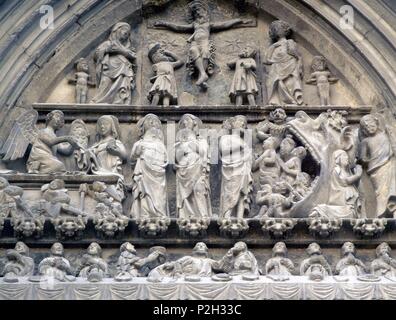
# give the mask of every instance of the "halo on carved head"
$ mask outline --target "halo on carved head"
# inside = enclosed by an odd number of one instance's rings
[[[75,132],[78,128],[82,128],[84,131],[84,136],[89,136],[89,132],[85,123],[82,119],[75,119],[71,124],[70,128],[70,132],[71,134],[75,133]]]
[[[283,36],[287,38],[291,36],[292,30],[289,24],[286,22],[282,20],[274,20],[270,25],[269,31],[269,35],[273,42],[277,42],[279,38]]]
[[[105,115],[103,116],[102,116],[97,120],[96,131],[97,132],[96,137],[98,142],[100,139],[99,129],[99,125],[101,121],[106,120],[111,122],[111,127],[112,137],[115,139],[120,139],[121,134],[120,133],[119,121],[118,120],[115,116],[109,115]]]
[[[161,48],[161,44],[159,43],[152,43],[154,44],[150,44],[149,47],[148,52],[148,56],[151,62],[154,63],[153,59],[153,55]]]
[[[139,120],[137,124],[138,132],[139,137],[142,138],[146,131],[145,126],[146,121],[150,120],[151,119],[155,121],[158,129],[161,129],[161,122],[159,118],[154,114],[150,114],[152,113],[148,114]]]

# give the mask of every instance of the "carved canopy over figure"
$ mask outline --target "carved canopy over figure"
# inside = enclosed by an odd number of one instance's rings
[[[242,242],[237,242],[227,253],[222,259],[214,264],[214,269],[223,271],[231,275],[252,274],[259,275],[259,270],[257,261],[253,254],[248,249],[246,243]]]
[[[232,217],[243,218],[245,213],[250,210],[250,194],[253,189],[252,166],[252,151],[250,147],[243,138],[244,132],[247,128],[247,121],[245,116],[236,116],[225,121],[223,127],[229,132],[220,138],[219,147],[220,155],[222,163],[222,182],[221,189],[220,218],[230,218]]]
[[[356,257],[356,250],[354,244],[350,242],[345,242],[341,249],[341,253],[343,258],[337,263],[335,271],[336,271],[336,274],[348,276],[359,276],[365,274],[366,267],[362,261]]]
[[[67,280],[67,275],[72,273],[70,262],[64,257],[64,249],[61,243],[57,242],[52,245],[51,250],[51,256],[46,258],[41,261],[38,267],[39,274],[54,278],[59,281],[63,281]]]
[[[179,130],[177,134],[175,147],[176,159],[175,167],[176,171],[176,182],[177,204],[178,217],[182,219],[199,218],[210,218],[212,214],[210,198],[209,173],[210,169],[208,151],[208,144],[205,138],[200,137],[199,133],[202,123],[200,119],[190,114],[184,114],[179,122]]]
[[[156,21],[155,26],[160,27],[165,27],[176,32],[194,32],[188,40],[190,47],[187,66],[190,70],[190,75],[194,74],[197,69],[199,77],[196,83],[199,86],[203,88],[207,88],[207,81],[210,75],[214,74],[215,64],[215,47],[213,43],[210,39],[210,33],[213,32],[226,30],[238,25],[248,24],[252,20],[247,20],[235,19],[223,22],[210,22],[209,12],[209,8],[207,0],[194,0],[189,3],[190,19],[189,24],[179,24],[171,22],[161,21]]]
[[[5,280],[10,281],[14,281],[15,277],[20,277],[33,275],[34,267],[34,263],[33,259],[29,257],[29,248],[22,242],[17,242],[14,249],[9,249],[6,254],[7,261],[5,265],[3,273],[4,273]]]
[[[99,175],[110,175],[114,174],[120,176],[118,177],[123,178],[121,164],[128,158],[124,144],[120,140],[120,130],[118,120],[115,116],[105,115],[98,119],[96,127],[96,143],[89,148],[87,152],[91,166],[90,166],[92,173]]]
[[[371,115],[365,115],[360,122],[360,128],[363,135],[360,145],[360,158],[371,180],[374,187],[377,205],[376,216],[381,217],[390,216],[396,212],[396,157],[389,137],[386,130],[381,130],[378,117]]]
[[[371,270],[372,274],[379,276],[383,276],[396,277],[396,260],[391,257],[391,249],[388,243],[384,242],[377,246],[376,251],[376,259],[372,261],[371,266]]]
[[[27,161],[27,169],[28,173],[38,173],[45,174],[66,172],[65,164],[56,157],[57,153],[69,155],[72,151],[81,147],[73,136],[67,136],[57,137],[56,131],[62,128],[64,124],[64,115],[62,111],[56,110],[50,112],[46,118],[46,127],[42,129],[38,129],[36,125],[38,117],[38,112],[32,109],[19,116],[16,120],[7,139],[0,150],[0,154],[4,161],[12,161],[23,157],[29,145],[32,144],[32,146],[29,157]]]
[[[276,105],[293,104],[301,105],[303,103],[302,84],[303,73],[302,62],[302,58],[298,51],[295,41],[289,38],[292,31],[289,25],[285,21],[277,20],[271,23],[270,28],[269,35],[273,42],[266,54],[264,60],[264,64],[268,65],[269,69],[267,79],[267,87],[268,103]]]
[[[168,217],[169,213],[167,197],[166,168],[168,164],[167,150],[164,144],[164,138],[162,130],[161,122],[157,116],[153,114],[147,114],[144,118],[140,119],[137,125],[139,130],[140,140],[135,143],[132,149],[131,157],[136,163],[133,175],[133,184],[132,188],[133,198],[133,202],[131,212],[133,217],[142,219],[149,218],[161,218]]]
[[[113,26],[109,39],[101,44],[97,49],[95,53],[97,84],[98,87],[96,96],[92,100],[93,103],[126,104],[131,104],[131,94],[135,87],[135,80],[134,63],[136,59],[136,53],[131,43],[130,36],[131,28],[129,24],[123,22],[119,22]]]

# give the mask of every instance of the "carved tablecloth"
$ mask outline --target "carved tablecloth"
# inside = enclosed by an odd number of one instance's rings
[[[191,300],[200,299],[214,300],[229,299],[276,300],[319,299],[323,300],[344,299],[396,299],[396,283],[383,278],[380,282],[363,282],[353,278],[345,282],[337,282],[331,277],[324,281],[318,282],[309,281],[306,277],[291,277],[288,281],[276,282],[263,276],[257,281],[244,281],[239,276],[228,282],[216,282],[209,279],[203,279],[199,282],[188,282],[181,280],[166,279],[161,283],[148,282],[146,278],[138,278],[130,282],[120,283],[108,278],[99,283],[90,283],[82,279],[72,282],[62,283],[49,281],[38,283],[29,282],[26,278],[21,278],[18,283],[6,283],[0,280],[0,299],[24,300],[28,299],[39,300],[51,299],[74,300],[107,300],[128,299],[135,300],[156,299],[168,300],[187,299]]]

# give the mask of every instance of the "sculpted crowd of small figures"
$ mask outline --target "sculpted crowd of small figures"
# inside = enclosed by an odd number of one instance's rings
[[[286,281],[291,276],[306,276],[313,281],[320,281],[334,275],[337,281],[347,281],[348,277],[356,277],[362,281],[380,281],[380,276],[393,280],[396,276],[396,260],[391,257],[391,248],[386,242],[382,243],[376,247],[376,259],[368,266],[357,257],[354,244],[346,241],[341,248],[341,258],[333,270],[317,243],[311,243],[306,250],[308,257],[302,261],[298,268],[289,257],[285,243],[281,242],[276,243],[272,250],[272,256],[261,269],[254,255],[244,242],[238,242],[219,260],[211,259],[206,244],[202,242],[198,242],[193,249],[191,256],[185,256],[174,261],[168,261],[168,254],[164,247],[152,247],[146,257],[140,257],[132,244],[128,242],[121,245],[115,272],[110,272],[109,265],[102,256],[102,249],[98,243],[91,243],[79,261],[78,266],[74,268],[71,263],[65,256],[63,245],[59,242],[52,245],[50,255],[42,260],[38,266],[38,274],[44,278],[50,277],[60,281],[75,281],[77,276],[91,282],[99,282],[106,278],[113,278],[118,282],[130,281],[137,277],[146,277],[148,281],[159,282],[166,278],[183,278],[187,281],[194,282],[206,277],[210,277],[216,281],[226,281],[231,280],[233,276],[242,276],[243,280],[251,281],[259,279],[259,275],[264,275],[275,281]],[[20,277],[26,277],[33,282],[37,279],[34,275],[35,265],[34,261],[29,255],[29,248],[22,242],[18,242],[13,249],[7,250],[5,258],[6,262],[2,273],[4,282],[12,283],[18,282]]]
[[[154,28],[162,28],[181,33],[193,33],[187,41],[189,46],[186,62],[173,52],[163,49],[159,43],[150,44],[147,50],[149,59],[153,65],[154,75],[149,79],[153,84],[147,96],[152,106],[161,105],[166,106],[178,104],[177,82],[175,76],[175,70],[180,68],[185,64],[189,75],[198,77],[196,85],[205,91],[209,86],[208,81],[218,68],[215,57],[216,46],[211,39],[211,33],[251,25],[253,20],[236,19],[211,22],[208,1],[192,0],[188,7],[189,11],[188,24],[182,24],[166,21],[155,21]],[[123,21],[114,25],[111,30],[109,38],[96,49],[94,56],[96,71],[96,85],[91,79],[88,60],[82,58],[77,61],[75,66],[76,72],[74,78],[69,80],[70,84],[75,84],[76,103],[87,103],[89,86],[96,86],[96,93],[89,103],[126,104],[131,104],[132,94],[136,86],[136,51],[131,42],[131,26]],[[266,71],[266,75],[267,103],[272,105],[303,104],[303,66],[302,57],[297,48],[296,42],[290,38],[292,33],[291,27],[285,21],[277,20],[271,23],[269,30],[269,38],[272,43],[264,55],[263,62]],[[257,68],[256,56],[258,48],[246,47],[238,54],[238,58],[226,64],[230,69],[235,70],[233,79],[229,91],[230,101],[238,107],[244,104],[257,105],[256,99],[260,91],[257,84],[258,80],[255,72]],[[335,83],[338,79],[331,75],[324,57],[316,55],[312,62],[312,73],[306,83],[317,86],[321,105],[330,105],[330,84]]]
[[[306,199],[315,197],[317,188],[325,185],[330,191],[327,197],[319,198],[308,211],[310,217],[333,219],[348,219],[365,218],[359,187],[360,178],[365,171],[374,188],[377,206],[375,218],[393,217],[396,207],[396,159],[386,126],[382,125],[378,116],[369,114],[361,118],[360,128],[349,127],[342,112],[327,111],[314,120],[299,111],[291,121],[283,109],[277,108],[270,113],[268,118],[253,128],[258,145],[249,144],[247,117],[240,115],[225,120],[218,143],[219,157],[221,161],[221,192],[218,216],[221,229],[226,232],[241,232],[247,228],[242,219],[255,216],[261,219],[298,217],[298,209]],[[96,200],[95,213],[89,213],[96,220],[98,230],[110,236],[126,228],[128,216],[138,220],[145,231],[155,234],[157,229],[166,230],[170,216],[167,194],[167,170],[170,154],[166,147],[161,121],[155,114],[148,114],[139,120],[137,124],[139,139],[133,146],[130,156],[121,138],[121,132],[117,118],[107,114],[97,119],[95,141],[90,143],[90,134],[84,122],[78,118],[71,123],[69,136],[57,136],[56,131],[64,125],[63,112],[56,110],[47,114],[45,127],[41,129],[36,128],[37,112],[31,111],[28,118],[18,118],[1,151],[5,159],[11,161],[23,156],[31,143],[31,148],[26,165],[28,174],[80,173],[102,176],[115,176],[119,179],[117,185],[107,185],[97,180],[92,186],[80,185],[81,201],[79,205],[71,205],[71,199],[63,181],[58,179],[41,187],[42,200],[32,206],[27,205],[23,199],[23,189],[9,185],[6,179],[2,179],[0,206],[8,206],[11,198],[16,209],[3,211],[2,216],[13,216],[16,227],[23,225],[33,233],[42,231],[42,221],[38,218],[43,210],[64,231],[70,227],[67,222],[73,220],[73,230],[84,228],[88,216],[84,207],[85,196]],[[185,114],[180,118],[173,150],[175,162],[173,166],[176,174],[176,215],[180,220],[179,225],[193,232],[207,227],[212,214],[210,179],[210,152],[208,136],[204,134],[202,120],[191,114]],[[127,185],[122,166],[129,162],[133,168],[132,185]],[[132,194],[132,207],[128,214],[123,208],[122,203],[130,190]],[[331,139],[332,149],[322,151],[323,144],[331,142],[324,139]],[[259,207],[259,213],[251,214],[251,208],[254,201]],[[319,140],[311,142],[313,131],[317,132]],[[60,160],[58,153],[64,154],[64,160]]]

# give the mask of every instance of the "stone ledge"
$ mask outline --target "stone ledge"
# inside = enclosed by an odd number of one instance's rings
[[[100,282],[92,283],[78,277],[75,282],[60,282],[56,280],[43,280],[35,283],[29,282],[27,277],[20,277],[18,283],[6,283],[0,277],[0,300],[40,300],[55,299],[70,300],[132,300],[187,300],[195,300],[199,299],[214,300],[242,299],[267,300],[337,300],[364,299],[368,300],[377,299],[381,300],[396,299],[396,282],[382,276],[375,282],[363,281],[355,277],[327,277],[322,281],[311,281],[305,276],[290,276],[288,280],[282,281],[275,281],[265,276],[260,276],[258,280],[250,281],[243,280],[241,276],[234,276],[232,280],[224,282],[215,281],[208,277],[204,277],[198,282],[188,282],[182,279],[163,278],[163,282],[151,282],[144,278],[135,277],[131,282],[117,282],[110,278],[105,278]]]
[[[186,113],[191,113],[197,116],[204,122],[209,122],[220,123],[229,117],[241,114],[246,116],[249,122],[258,122],[264,120],[269,112],[280,106],[267,105],[265,106],[245,106],[237,107],[233,105],[221,105],[205,106],[201,105],[189,106],[172,106],[168,107],[158,106],[157,107],[149,106],[118,105],[110,104],[79,104],[35,103],[32,107],[39,112],[39,120],[43,121],[47,113],[55,109],[63,110],[65,117],[65,121],[69,122],[74,120],[79,117],[84,117],[85,122],[96,122],[98,118],[102,115],[108,114],[117,116],[120,122],[136,122],[145,115],[149,113],[153,113],[160,117],[161,121],[179,121],[181,116]],[[297,105],[286,105],[281,107],[291,116],[296,112],[301,110],[310,115],[317,115],[328,110],[344,110],[348,112],[348,119],[352,122],[358,121],[361,116],[371,112],[373,106],[359,106],[355,107],[344,105],[325,106],[313,105],[295,106]]]

